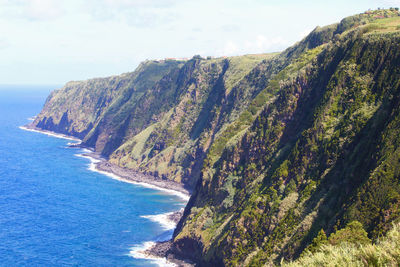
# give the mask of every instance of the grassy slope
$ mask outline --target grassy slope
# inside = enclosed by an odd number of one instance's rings
[[[37,117],[33,124],[43,128],[73,135],[82,138],[86,138],[104,116],[112,110],[115,110],[115,106],[120,106],[131,97],[138,97],[151,87],[172,69],[180,65],[182,62],[170,60],[161,62],[153,61],[147,61],[140,64],[137,69],[133,72],[111,77],[91,79],[86,81],[69,82],[62,88],[51,93],[47,100],[43,109]],[[60,123],[64,115],[67,119],[64,123]]]
[[[162,176],[181,182],[183,177],[189,178],[187,172],[194,168],[188,158],[196,158],[201,161],[198,150],[205,151],[211,142],[211,135],[218,134],[219,128],[224,126],[221,116],[218,116],[218,111],[223,105],[220,101],[234,89],[261,62],[274,56],[270,54],[265,55],[249,55],[237,57],[202,60],[191,75],[191,82],[185,85],[185,91],[179,98],[176,103],[155,122],[122,144],[111,156],[111,161],[120,165]],[[246,102],[237,104],[242,108],[246,107]],[[194,178],[191,184],[196,182]],[[251,99],[252,95],[247,97]]]
[[[253,55],[205,60],[195,59],[184,62],[147,62],[132,73],[114,77],[67,84],[62,90],[52,93],[35,122],[39,126],[84,137],[84,141],[110,157],[114,163],[183,182],[192,186],[201,178],[174,236],[176,254],[181,252],[207,264],[244,265],[258,265],[296,257],[322,228],[329,232],[358,217],[372,239],[388,231],[389,224],[399,216],[400,189],[397,181],[400,173],[399,158],[400,113],[399,108],[399,17],[396,11],[382,10],[347,18],[338,24],[316,29],[305,39],[280,54],[270,55]]]
[[[331,26],[316,30],[327,33],[334,33],[334,40],[327,45],[310,50],[278,74],[279,92],[275,101],[267,102],[265,109],[242,138],[238,138],[237,148],[228,145],[220,157],[211,150],[206,160],[202,182],[185,213],[185,220],[181,222],[175,234],[176,253],[191,251],[190,256],[207,264],[240,265],[244,264],[257,265],[285,257],[295,257],[322,226],[331,229],[336,224],[340,225],[354,218],[361,218],[369,233],[373,237],[385,230],[390,221],[398,215],[399,188],[395,181],[398,173],[396,136],[399,125],[397,119],[398,110],[393,104],[398,97],[398,85],[399,36],[397,27],[390,26],[394,31],[368,26],[382,22],[374,19],[378,14],[362,15],[346,19],[335,28]],[[387,16],[399,16],[394,12],[388,11]],[[387,23],[395,22],[396,18],[387,19]],[[378,144],[370,141],[382,138]],[[365,160],[374,157],[375,163]],[[373,209],[382,209],[383,215]],[[381,172],[382,164],[386,169]],[[223,144],[218,150],[223,150]]]
[[[306,253],[294,262],[283,262],[281,265],[285,267],[310,266],[350,266],[398,266],[400,262],[400,224],[396,223],[390,231],[386,235],[379,238],[375,244],[357,244],[344,242],[337,245],[325,244],[320,247],[317,251]]]

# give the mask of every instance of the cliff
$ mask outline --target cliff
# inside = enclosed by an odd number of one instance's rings
[[[196,56],[186,61],[145,61],[134,72],[108,78],[69,83],[63,88],[51,94],[32,126],[80,137],[86,146],[92,147],[116,165],[182,183],[194,191],[175,232],[169,254],[190,259],[201,265],[218,265],[233,266],[272,264],[296,258],[307,248],[322,229],[329,235],[356,219],[372,241],[388,231],[392,223],[399,219],[400,187],[399,183],[400,165],[400,90],[400,19],[398,11],[393,9],[369,12],[346,18],[337,24],[315,29],[309,36],[281,53],[224,58],[206,59]]]
[[[61,89],[54,92],[48,98],[42,111],[33,123],[35,127],[76,136],[83,139],[83,145],[93,148],[114,163],[120,166],[137,170],[161,178],[165,178],[186,184],[189,188],[193,188],[199,176],[203,160],[216,135],[230,123],[238,118],[242,111],[249,107],[265,86],[270,76],[281,68],[287,61],[280,59],[279,55],[268,54],[264,55],[250,55],[230,58],[204,59],[197,57],[187,61],[150,61],[142,63],[135,72],[102,79],[96,79],[80,82],[71,82]]]
[[[316,29],[311,36],[317,32],[332,37],[321,40],[320,45],[301,54],[296,60],[281,71],[270,81],[269,86],[279,85],[274,96],[270,97],[250,127],[239,138],[228,140],[221,155],[212,153],[220,141],[215,141],[206,158],[200,181],[175,232],[172,252],[205,265],[225,266],[248,265],[255,266],[278,263],[283,259],[297,258],[322,228],[328,234],[354,220],[358,220],[367,231],[370,238],[375,239],[387,231],[393,221],[399,218],[400,189],[399,185],[400,157],[399,143],[400,115],[400,34],[395,26],[395,31],[390,30],[394,22],[398,25],[400,21],[397,15],[395,17],[352,25],[347,29],[342,26],[348,19],[337,25]],[[362,15],[349,20],[363,19],[369,15]]]

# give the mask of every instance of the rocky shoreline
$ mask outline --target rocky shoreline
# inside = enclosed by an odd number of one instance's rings
[[[174,264],[179,267],[191,267],[196,265],[188,260],[184,260],[176,258],[174,254],[173,254],[171,250],[172,246],[172,240],[168,240],[166,241],[156,242],[150,247],[145,250],[138,252],[142,255],[149,258],[164,258],[169,262]],[[183,215],[183,209],[179,210],[181,211],[174,212],[168,215],[168,219],[176,224],[177,224]]]
[[[130,181],[139,183],[143,183],[151,185],[165,189],[179,192],[189,197],[191,192],[184,188],[182,184],[172,181],[164,179],[159,179],[152,176],[148,175],[126,168],[113,164],[105,160],[102,160],[96,164],[96,169],[100,171],[111,173],[124,179]],[[98,159],[99,158],[93,155],[95,153],[84,154],[84,155]]]
[[[94,152],[93,149],[81,145],[81,140],[75,137],[46,130],[40,129],[29,124],[21,127],[21,129],[40,133],[77,142],[78,143],[69,143],[68,146],[72,148],[84,148],[92,151],[90,152],[82,154],[82,156],[92,158],[98,161],[94,164],[96,170],[117,176],[121,180],[127,182],[140,183],[153,186],[160,189],[168,191],[188,200],[191,192],[184,188],[182,184],[172,181],[164,179],[160,179],[153,176],[148,175],[110,163],[98,153]],[[170,262],[180,267],[188,267],[195,266],[195,264],[191,262],[178,259],[171,253],[172,240],[167,240],[169,241],[157,242],[151,247],[139,253],[150,257],[165,258]],[[183,209],[172,213],[168,217],[169,220],[177,224],[183,215]]]
[[[96,166],[96,170],[113,174],[119,177],[128,182],[142,183],[158,187],[165,190],[169,190],[178,192],[184,195],[189,199],[191,192],[185,188],[182,184],[170,180],[157,178],[153,176],[141,173],[134,170],[118,166],[109,162],[103,157],[98,153],[94,152],[90,152],[82,155],[88,157],[93,158],[99,161],[95,164]],[[80,144],[81,140],[75,137],[64,134],[62,134],[47,130],[43,130],[29,124],[24,126],[20,127],[22,129],[42,133],[53,136],[70,140],[77,142],[68,144],[69,147],[82,148],[91,150],[93,149]]]
[[[197,265],[195,263],[185,260],[186,261],[177,258],[172,254],[170,250],[172,246],[172,240],[167,241],[154,243],[156,244],[154,245],[145,251],[142,252],[142,253],[151,257],[166,258],[168,262],[170,262],[178,266],[179,267],[192,267]]]
[[[190,197],[189,191],[184,188],[181,184],[171,181],[158,179],[149,175],[142,174],[133,170],[121,167],[114,164],[110,163],[96,153],[92,152],[84,155],[100,160],[96,165],[96,169],[104,172],[111,173],[128,181],[149,184],[164,189],[182,193],[186,196]],[[196,265],[194,263],[176,258],[172,252],[171,254],[172,239],[167,241],[157,242],[151,247],[141,252],[140,253],[146,256],[160,258],[166,258],[168,262],[170,262],[180,267],[191,267]],[[183,209],[172,213],[168,217],[169,220],[177,224],[183,215]]]
[[[129,169],[118,166],[107,161],[95,152],[82,154],[100,161],[95,164],[95,168],[100,171],[110,173],[122,178],[124,180],[133,182],[149,184],[165,190],[170,190],[181,193],[189,199],[190,192],[184,188],[181,184],[168,180],[163,180]],[[172,252],[171,254],[172,240],[157,242],[151,247],[139,253],[149,257],[163,258],[179,267],[191,267],[196,265],[194,263],[176,258]],[[183,209],[172,213],[168,217],[169,220],[177,224],[183,215]]]

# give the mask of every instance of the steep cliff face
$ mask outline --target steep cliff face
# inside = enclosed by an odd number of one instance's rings
[[[109,113],[112,113],[131,99],[138,99],[148,90],[164,76],[168,73],[180,67],[184,63],[181,61],[170,60],[168,61],[147,61],[142,63],[134,72],[106,78],[98,78],[85,81],[71,82],[67,83],[63,88],[53,91],[47,99],[44,107],[33,123],[34,126],[43,129],[71,135],[84,139],[90,131],[98,125],[100,120]],[[115,125],[110,125],[110,127],[115,127]]]
[[[372,240],[387,231],[393,221],[399,218],[400,190],[400,137],[400,15],[395,9],[370,12],[347,18],[336,24],[316,29],[301,41],[281,53],[210,59],[203,59],[198,56],[186,61],[149,61],[141,64],[135,72],[108,78],[69,83],[63,88],[51,94],[32,126],[80,137],[84,145],[92,147],[117,165],[183,183],[194,191],[182,218],[175,231],[171,253],[207,265],[257,265],[275,263],[283,259],[295,259],[323,228],[328,234],[354,220],[359,220]]]
[[[233,136],[239,137],[250,125],[266,102],[273,98],[279,89],[279,77],[270,83],[271,78],[299,57],[304,51],[314,48],[333,36],[333,30],[321,31],[318,27],[305,39],[280,54],[250,55],[229,58],[205,59],[198,57],[185,61],[166,60],[162,61],[148,61],[141,64],[135,72],[107,78],[68,83],[65,87],[52,93],[49,97],[42,111],[33,123],[35,127],[76,136],[83,139],[83,145],[91,147],[117,165],[137,170],[158,177],[181,182],[191,188],[197,183],[204,160],[211,146],[217,138],[219,143],[213,147],[213,154],[217,157],[221,153],[226,141]]]
[[[166,100],[162,105],[166,105],[170,102],[172,106],[167,112],[160,114],[159,119],[119,147],[110,156],[110,161],[119,165],[135,169],[158,176],[170,178],[193,187],[197,180],[203,160],[211,144],[224,127],[234,120],[251,104],[253,100],[263,88],[264,81],[255,81],[251,77],[261,70],[269,67],[272,63],[272,55],[258,55],[224,59],[196,60],[196,65],[187,82],[178,87],[179,93],[174,102]],[[263,75],[257,75],[258,78],[269,79],[270,73]],[[268,59],[262,63],[262,59]]]
[[[389,18],[376,20],[377,13],[366,14],[346,19],[339,24],[317,29],[308,37],[316,42],[317,47],[310,47],[271,79],[267,87],[280,86],[274,95],[266,101],[261,112],[255,118],[251,126],[238,135],[230,134],[223,141],[216,140],[211,147],[201,172],[201,178],[180,222],[175,232],[172,252],[205,265],[250,265],[259,266],[297,257],[322,228],[329,233],[353,220],[360,221],[372,239],[386,232],[392,221],[399,218],[400,190],[399,182],[400,172],[400,101],[400,19],[397,12],[387,12]],[[329,35],[333,38],[319,38]],[[314,38],[317,31],[320,37]]]
[[[159,62],[151,61],[143,63],[135,72],[109,78],[70,83],[60,90],[54,92],[48,99],[43,110],[32,125],[40,128],[73,135],[83,139],[83,144],[94,148],[113,163],[160,177],[182,182],[193,189],[199,176],[203,160],[216,135],[230,123],[238,118],[245,109],[252,105],[254,113],[262,103],[255,104],[252,102],[265,87],[272,75],[289,63],[286,57],[275,54],[268,54],[204,60],[198,57],[184,62],[171,60]]]
[[[104,156],[109,157],[110,161],[120,166],[130,168],[159,177],[181,182],[191,188],[197,183],[205,156],[217,137],[236,134],[250,126],[252,121],[266,101],[273,96],[279,88],[279,80],[275,79],[275,86],[268,86],[271,78],[305,51],[318,45],[330,35],[316,29],[311,35],[298,44],[280,54],[250,55],[230,58],[204,59],[197,57],[187,61],[149,61],[141,64],[135,72],[108,78],[69,83],[63,88],[50,94],[43,110],[32,125],[40,128],[73,135],[83,139],[83,145],[94,148]],[[218,148],[223,148],[224,142],[219,141]]]

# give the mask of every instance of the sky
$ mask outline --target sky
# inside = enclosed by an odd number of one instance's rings
[[[400,7],[400,0],[302,0],[200,0],[35,0],[0,0],[0,84],[63,84],[71,80],[81,80],[120,74],[134,70],[140,62],[149,59],[178,58],[189,58],[194,55],[211,56],[216,57],[281,51],[299,41],[317,26],[328,25],[339,21],[344,17],[363,12],[369,9],[396,7]]]

